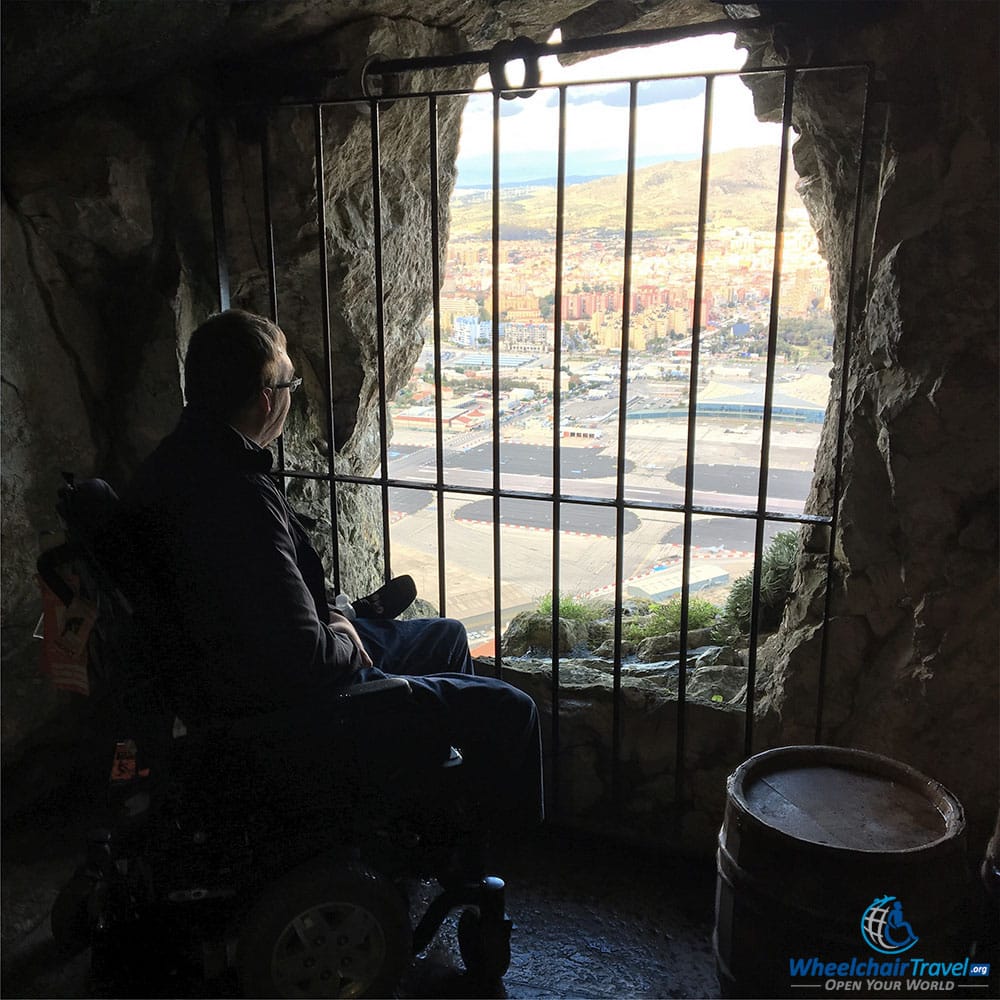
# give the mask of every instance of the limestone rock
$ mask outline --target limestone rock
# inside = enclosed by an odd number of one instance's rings
[[[757,731],[768,743],[812,742],[816,705],[823,703],[824,740],[889,754],[943,782],[963,801],[970,824],[970,844],[982,844],[991,825],[997,791],[995,761],[998,741],[997,556],[992,530],[980,533],[978,516],[988,505],[996,525],[998,467],[997,346],[997,94],[973,81],[996,70],[995,27],[980,4],[957,4],[920,12],[903,4],[861,32],[820,5],[809,5],[822,23],[798,34],[789,24],[751,56],[757,66],[783,56],[829,61],[864,60],[881,52],[879,108],[887,110],[883,149],[873,160],[860,222],[862,238],[871,246],[870,279],[848,299],[859,138],[848,111],[861,108],[862,80],[848,87],[817,77],[797,86],[793,114],[802,193],[831,267],[833,309],[840,324],[853,324],[855,339],[845,386],[844,479],[838,530],[824,690],[818,690],[825,592],[811,552],[800,556],[797,578],[803,589],[791,601],[779,634],[766,646]],[[823,435],[810,504],[830,505],[837,444],[829,421]],[[962,544],[965,530],[987,548],[976,551]],[[759,109],[775,107],[772,94],[755,95]],[[839,379],[835,379],[831,410],[839,403]]]
[[[594,651],[595,656],[611,661],[614,657],[615,651],[613,638],[609,638],[600,644]],[[622,639],[620,646],[622,660],[635,656],[637,649],[637,644],[626,639]]]
[[[521,656],[531,651],[552,651],[552,621],[550,616],[537,612],[522,612],[513,619],[504,634],[501,645],[503,656]],[[559,653],[567,653],[586,646],[588,635],[586,622],[574,619],[560,618],[558,626],[559,644]]]
[[[641,661],[649,662],[665,658],[670,653],[679,653],[682,635],[679,631],[660,636],[654,636],[641,640],[638,645],[637,658]],[[712,642],[713,628],[690,629],[687,636],[688,651]]]
[[[621,802],[614,802],[611,785],[613,682],[611,671],[584,665],[588,660],[560,663],[559,708],[560,741],[559,770],[561,814],[578,824],[606,826],[605,819],[619,810],[634,836],[662,843],[664,832],[661,818],[671,807],[674,785],[677,715],[676,682],[665,688],[663,677],[623,676],[621,691]],[[708,857],[713,849],[713,837],[705,832],[718,830],[725,803],[725,778],[740,760],[744,717],[740,708],[692,699],[686,703],[685,786],[693,792],[693,810],[684,822],[676,846]],[[504,662],[503,678],[532,696],[540,708],[546,757],[551,763],[550,748],[552,697],[551,664],[543,660],[521,659]]]
[[[853,240],[863,79],[806,72],[796,76],[793,150],[803,196],[830,264],[835,325],[851,334],[849,359],[840,337],[829,414],[846,411],[842,448],[827,420],[807,510],[832,511],[838,455],[844,471],[836,536],[824,692],[819,690],[827,549],[815,528],[799,556],[795,590],[780,630],[759,652],[757,731],[762,742],[812,741],[819,696],[824,704],[824,739],[895,755],[947,784],[965,804],[976,851],[992,824],[997,792],[998,699],[997,500],[997,100],[995,16],[990,4],[855,4],[819,3],[760,5],[778,16],[773,30],[748,36],[751,65],[876,64],[859,238]],[[359,23],[355,4],[217,2],[209,4],[10,4],[4,16],[3,503],[4,754],[57,711],[33,671],[28,635],[38,612],[31,569],[61,467],[122,483],[154,440],[169,429],[181,404],[179,365],[187,332],[216,306],[202,112],[219,94],[212,64],[230,86],[275,81],[277,99],[304,81],[260,72],[294,50],[314,82],[318,66],[340,72],[362,54],[449,51],[523,33],[543,39],[558,20],[568,31],[719,17],[717,3],[642,4],[431,2],[420,13],[435,29],[417,26],[403,0],[376,0]],[[367,476],[379,463],[379,375],[395,387],[420,348],[414,331],[429,303],[427,168],[420,113],[398,101],[383,117],[383,222],[387,267],[384,351],[380,352],[371,306],[371,189],[367,124],[355,110],[324,116],[328,205],[317,221],[310,114],[284,110],[273,125],[278,314],[306,384],[289,422],[289,455],[301,471],[323,473],[331,450],[337,471]],[[222,122],[233,302],[268,310],[263,202],[253,120]],[[328,525],[335,510],[341,528],[338,567],[326,532],[325,562],[351,593],[370,591],[384,573],[377,489],[296,479],[299,498]],[[648,677],[625,684],[625,800],[669,794],[677,708]],[[566,668],[568,729],[569,801],[597,814],[607,775],[606,750],[584,715],[609,732],[608,672],[576,664]],[[742,757],[740,714],[691,701],[687,707],[692,829],[710,830],[726,774]],[[449,192],[461,101],[442,114],[442,199]],[[762,118],[781,114],[778,75],[745,77]],[[332,378],[322,351],[321,278],[331,290]],[[331,249],[328,273],[321,276],[315,241],[322,233]],[[545,704],[547,674],[525,681]],[[601,710],[582,708],[594,691]]]
[[[747,684],[747,670],[744,666],[730,665],[700,666],[688,681],[686,689],[687,695],[693,699],[707,700],[711,702],[718,698],[726,702],[732,702]]]

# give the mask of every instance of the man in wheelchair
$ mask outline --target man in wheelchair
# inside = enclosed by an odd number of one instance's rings
[[[225,920],[246,995],[311,996],[379,995],[391,991],[411,952],[424,948],[450,908],[469,904],[459,927],[463,959],[472,972],[501,976],[509,960],[509,922],[503,912],[503,882],[486,874],[479,848],[484,834],[522,833],[542,818],[541,761],[538,713],[530,698],[504,682],[475,675],[463,626],[449,619],[399,621],[345,616],[328,602],[321,561],[271,472],[270,444],[282,433],[293,391],[299,387],[280,328],[261,316],[230,309],[207,320],[191,336],[184,368],[187,405],[176,428],[143,464],[118,514],[117,582],[131,603],[133,629],[175,725],[164,737],[157,810],[141,834],[146,868],[175,866],[172,876],[147,875],[146,901],[175,906],[226,898]],[[121,888],[122,847],[100,832],[91,841],[87,871],[70,894],[52,924],[85,921],[96,944],[107,930],[108,912],[97,914],[93,885],[108,882],[105,894],[128,894],[127,910],[142,909],[134,888]],[[398,893],[386,880],[414,869],[437,877],[444,889],[413,930]],[[183,886],[176,877],[178,837],[193,870]],[[176,753],[176,733],[186,731],[184,754]]]

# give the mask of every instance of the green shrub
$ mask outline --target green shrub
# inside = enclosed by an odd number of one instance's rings
[[[649,637],[680,631],[682,603],[680,597],[672,599],[665,603],[651,605],[649,613],[638,620],[625,623],[622,636],[629,641],[636,642]],[[705,599],[692,596],[689,600],[688,617],[688,630],[704,628],[712,624],[716,618],[719,609]]]
[[[777,533],[762,556],[760,595],[760,629],[771,632],[778,627],[791,589],[798,546],[798,532],[792,530]],[[716,640],[730,645],[748,637],[750,632],[753,580],[751,572],[735,580],[721,612],[716,628]]]
[[[748,634],[752,607],[752,575],[748,573],[734,581],[719,616],[715,631],[715,639],[725,645],[733,645]]]
[[[559,614],[561,618],[578,620],[587,622],[596,620],[599,616],[599,609],[591,602],[581,601],[569,596],[560,595],[559,604]],[[553,603],[552,594],[548,593],[540,599],[537,612],[551,616]]]

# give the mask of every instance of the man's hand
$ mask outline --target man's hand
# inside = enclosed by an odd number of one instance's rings
[[[373,665],[373,661],[366,650],[358,633],[352,622],[344,616],[331,609],[329,615],[329,623],[332,630],[347,636],[359,653],[359,663],[356,670]]]

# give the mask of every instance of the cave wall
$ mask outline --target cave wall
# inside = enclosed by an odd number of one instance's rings
[[[174,426],[183,404],[182,361],[190,331],[219,307],[207,151],[208,109],[259,84],[259,61],[166,76],[127,94],[105,94],[13,120],[5,126],[3,177],[3,595],[3,750],[5,763],[38,758],[20,784],[27,793],[43,770],[63,770],[90,712],[77,696],[53,692],[37,670],[38,648],[31,637],[40,609],[33,562],[59,525],[54,506],[62,470],[105,477],[121,491],[144,456]],[[338,471],[368,475],[378,469],[379,417],[372,253],[372,200],[369,114],[350,105],[324,113],[325,212]],[[297,395],[286,441],[288,463],[306,470],[326,469],[327,372],[323,348],[313,121],[311,110],[273,114],[268,127],[279,319],[307,388]],[[418,104],[400,101],[382,111],[382,195],[386,296],[400,305],[385,310],[385,375],[390,395],[406,379],[421,346],[415,331],[431,302],[427,139]],[[269,312],[259,118],[226,107],[219,126],[232,305]],[[360,60],[383,50],[399,55],[450,51],[468,44],[460,33],[397,19],[368,18],[284,51],[284,58],[298,68]],[[339,489],[342,587],[360,593],[381,581],[382,569],[378,498],[372,490]],[[443,104],[439,117],[441,201],[450,196],[462,101]],[[328,494],[307,480],[289,489],[300,508],[319,517],[319,539],[331,520]],[[272,99],[302,82],[277,75]],[[439,78],[438,82],[463,84],[470,71]],[[414,73],[407,82],[418,88],[429,82]],[[347,82],[324,95],[340,99]]]
[[[265,119],[237,114],[221,122],[224,201],[232,305],[270,313],[267,238],[260,142],[266,133],[269,166],[270,220],[274,244],[276,316],[289,341],[289,354],[305,386],[294,398],[284,437],[286,467],[325,475],[328,461],[328,388],[323,293],[324,277],[327,297],[336,471],[344,474],[377,475],[380,457],[380,386],[371,136],[373,116],[368,105],[348,102],[327,104],[322,115],[327,271],[322,270],[317,202],[315,117],[311,108],[275,108]],[[432,304],[431,203],[427,100],[402,99],[381,104],[378,111],[383,305],[383,381],[387,400],[407,382],[423,344],[419,329]],[[380,490],[370,487],[338,483],[335,504],[340,543],[336,568],[330,539],[331,505],[327,484],[305,478],[288,482],[288,496],[297,509],[318,521],[314,536],[330,577],[348,594],[368,593],[384,581]],[[347,52],[412,54],[461,50],[462,36],[414,22],[377,18],[358,21],[338,32],[337,47]],[[463,98],[438,101],[437,127],[439,204],[446,207],[453,186]],[[460,87],[472,82],[472,70],[436,72],[433,85]],[[439,263],[443,269],[448,230],[446,210],[439,209]],[[433,84],[428,73],[407,74],[407,90],[422,91]],[[323,43],[297,47],[297,60],[314,63]]]
[[[3,118],[2,509],[2,756],[5,764],[37,759],[20,784],[27,794],[66,769],[85,712],[75,696],[54,693],[39,674],[33,630],[41,607],[33,572],[42,536],[59,528],[53,507],[61,470],[104,477],[122,489],[139,461],[172,426],[183,403],[180,366],[189,332],[218,306],[206,156],[207,116],[213,109],[248,100],[268,102],[320,95],[331,100],[358,94],[364,60],[378,54],[400,57],[478,48],[521,34],[543,41],[566,18],[568,33],[717,20],[721,11],[711,0],[522,3],[432,0],[416,9],[405,0],[371,0],[362,15],[349,0],[223,0],[194,4],[120,0],[113,4],[57,0],[27,0],[5,9],[2,27]],[[327,228],[337,471],[372,474],[378,458],[377,371],[371,273],[371,200],[368,120],[362,112],[348,109],[325,115]],[[275,115],[270,128],[279,317],[306,382],[289,420],[288,458],[301,469],[326,469],[326,366],[322,349],[312,124],[308,112]],[[391,394],[420,350],[414,331],[430,303],[426,132],[415,105],[399,102],[383,111],[383,234],[386,256],[385,380]],[[253,116],[223,114],[220,127],[233,304],[268,312],[258,123]],[[337,495],[343,589],[362,593],[384,572],[378,498],[371,489],[345,487]],[[441,199],[448,203],[461,100],[440,105]],[[329,524],[330,498],[315,482],[297,481],[289,491],[298,506]],[[463,85],[476,70],[437,71],[436,85]],[[429,76],[409,73],[402,85],[411,90],[430,84]]]
[[[143,100],[104,99],[5,129],[3,180],[3,548],[3,747],[22,748],[44,723],[75,702],[75,696],[54,694],[37,672],[38,649],[31,636],[40,608],[33,564],[47,533],[59,530],[53,502],[64,470],[83,476],[102,474],[118,486],[173,422],[182,403],[178,374],[177,329],[188,328],[209,309],[211,290],[206,281],[210,232],[193,213],[174,213],[171,204],[198,204],[199,192],[191,180],[204,172],[201,145],[189,126],[198,103],[194,89],[180,84],[150,91]]]
[[[849,30],[846,18],[774,28],[766,44],[754,47],[754,62],[873,63],[869,132],[875,197],[866,203],[861,220],[852,353],[847,380],[844,489],[837,532],[822,740],[896,756],[941,781],[960,797],[971,823],[971,842],[983,845],[996,815],[998,787],[998,642],[997,545],[998,375],[997,24],[995,7],[978,3],[910,4],[886,5],[887,15]],[[805,75],[797,87],[795,121],[800,134],[793,151],[804,198],[832,265],[834,307],[842,321],[847,315],[857,141],[845,124],[860,94],[837,89],[830,77]],[[765,646],[758,712],[759,744],[811,743],[817,702],[825,557],[806,546],[800,558],[793,600],[778,636]],[[827,424],[811,501],[822,506],[833,489],[834,434]],[[755,93],[758,113],[774,117],[774,94]]]
[[[3,183],[3,749],[5,761],[22,758],[30,746],[64,739],[68,696],[54,696],[38,675],[30,635],[39,609],[32,577],[39,532],[55,527],[52,503],[62,467],[124,484],[137,461],[172,424],[182,403],[179,367],[187,333],[217,306],[204,145],[205,111],[221,96],[299,85],[274,67],[293,65],[312,82],[368,53],[447,51],[525,32],[541,38],[561,19],[577,33],[718,18],[718,5],[693,1],[681,4],[425,4],[422,26],[406,19],[407,4],[371,4],[372,19],[348,28],[349,13],[332,4],[93,5],[100,32],[88,31],[85,4],[20,4],[5,20],[5,103]],[[952,786],[980,828],[996,810],[997,704],[997,333],[996,22],[988,3],[818,4],[760,5],[780,22],[770,34],[745,39],[757,63],[871,61],[875,68],[872,128],[877,197],[866,207],[864,264],[848,384],[845,488],[839,526],[824,739],[896,755]],[[352,110],[327,122],[331,312],[340,471],[371,472],[378,452],[378,419],[370,288],[367,120]],[[325,453],[314,183],[310,171],[311,121],[293,113],[272,128],[276,220],[306,219],[278,229],[278,312],[307,385],[290,420],[289,451],[297,463],[319,467]],[[386,315],[389,382],[401,380],[420,347],[411,333],[429,295],[425,151],[420,115],[399,102],[385,112],[387,291],[404,308]],[[846,311],[845,272],[853,211],[851,142],[837,108],[856,99],[817,79],[798,86],[796,159],[806,200],[832,263],[834,308]],[[757,743],[812,742],[824,562],[819,538],[801,553],[796,595],[779,635],[763,654]],[[234,303],[267,310],[255,125],[227,118],[222,127]],[[371,494],[358,489],[339,494],[346,589],[361,589],[381,574],[379,526]],[[816,472],[815,500],[829,496],[834,442],[828,438]],[[321,517],[328,499],[307,483],[297,499]],[[443,121],[442,150],[454,150],[457,111]],[[761,93],[759,114],[774,114],[773,95]],[[274,58],[275,47],[293,46],[293,60]]]

